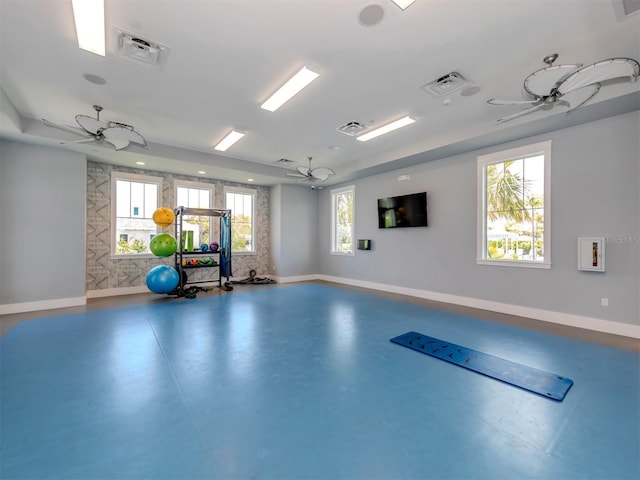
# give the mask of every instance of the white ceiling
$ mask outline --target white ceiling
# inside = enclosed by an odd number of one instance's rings
[[[203,169],[208,177],[267,185],[295,181],[284,174],[313,156],[315,166],[328,166],[337,172],[327,185],[581,122],[639,108],[640,82],[617,82],[604,86],[590,104],[566,115],[559,106],[498,125],[496,119],[517,112],[520,107],[487,105],[489,97],[523,99],[522,82],[528,74],[545,66],[541,59],[551,53],[559,53],[558,63],[593,63],[610,57],[640,58],[640,15],[620,16],[620,0],[418,0],[404,12],[387,0],[106,0],[107,56],[102,57],[78,49],[70,0],[0,0],[0,136],[27,142],[57,145],[59,140],[78,140],[74,135],[43,125],[41,119],[74,126],[76,114],[94,115],[92,104],[104,106],[100,119],[133,125],[148,141],[149,147],[117,152],[103,145],[68,145],[98,160],[133,166],[142,158],[148,168],[194,175]],[[117,51],[116,29],[169,47],[162,66],[149,66],[121,56]],[[293,73],[306,64],[321,74],[307,89],[274,113],[260,109],[260,104]],[[337,127],[354,120],[372,128],[406,115],[415,117],[415,124],[365,143],[337,131]],[[481,89],[474,95],[462,95],[460,90],[439,99],[419,87],[455,70]],[[248,134],[225,153],[215,152],[212,147],[234,127]],[[383,8],[384,16],[376,26],[362,26],[359,13],[373,3]],[[99,86],[84,79],[85,73],[102,77],[107,83]],[[284,167],[274,163],[283,157],[296,163]]]

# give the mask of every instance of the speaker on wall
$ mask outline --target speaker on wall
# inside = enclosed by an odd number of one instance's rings
[[[358,250],[371,250],[371,240],[367,239],[358,239]]]

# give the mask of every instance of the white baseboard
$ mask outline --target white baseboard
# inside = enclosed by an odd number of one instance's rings
[[[282,284],[287,283],[302,282],[309,281],[318,280],[320,276],[316,274],[311,275],[305,275],[286,277],[281,277],[270,275],[267,277],[271,278],[277,282]]]
[[[323,275],[316,275],[315,279],[404,295],[435,301],[524,317],[547,322],[611,334],[640,339],[640,326],[583,316],[497,302],[468,297],[408,288],[346,278]]]
[[[146,293],[153,295],[146,286],[135,286],[133,287],[111,288],[107,289],[93,290],[87,291],[87,298],[99,298],[116,296]],[[213,287],[218,286],[218,281],[213,281],[209,282],[198,283],[197,286],[204,287]],[[196,286],[195,284],[190,286]],[[189,286],[188,284],[185,288]]]
[[[133,287],[111,288],[106,289],[94,290],[86,291],[87,298],[98,298],[115,296],[136,294],[145,293],[151,293],[146,286],[137,286]]]
[[[29,302],[9,304],[0,305],[0,315],[30,312],[44,310],[73,307],[86,305],[87,296],[80,297],[57,299],[45,300]]]

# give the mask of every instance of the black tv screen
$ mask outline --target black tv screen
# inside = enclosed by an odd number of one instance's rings
[[[427,192],[422,192],[413,194],[391,197],[382,198],[378,199],[378,212],[379,228],[427,227]]]

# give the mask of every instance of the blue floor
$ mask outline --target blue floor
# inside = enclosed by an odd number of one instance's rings
[[[259,479],[478,479],[638,479],[640,475],[640,358],[638,354],[452,314],[327,286],[313,284],[243,292],[239,286],[234,293],[21,322],[1,340],[1,426],[0,475],[4,479],[42,478],[113,479]],[[416,331],[535,368],[564,375],[575,382],[561,403],[391,343],[389,339],[409,331]]]

